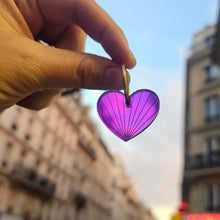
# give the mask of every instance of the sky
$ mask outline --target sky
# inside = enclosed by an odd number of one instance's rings
[[[97,3],[102,6],[123,30],[128,40],[130,47],[137,59],[137,64],[135,68],[130,71],[131,77],[131,82],[130,87],[131,93],[138,89],[150,89],[157,93],[160,99],[160,112],[154,123],[141,134],[130,141],[125,143],[109,131],[103,124],[98,116],[96,107],[98,98],[104,91],[88,90],[83,91],[83,99],[85,104],[91,107],[90,115],[97,126],[103,139],[109,148],[111,153],[119,155],[123,162],[127,173],[139,189],[140,197],[158,220],[170,220],[172,215],[175,211],[181,199],[180,197],[183,159],[184,99],[185,79],[185,73],[186,60],[189,55],[193,34],[203,29],[204,27],[215,23],[217,19],[218,9],[218,0],[186,0],[182,1],[172,0],[140,0],[136,1],[132,0],[113,0],[109,1],[103,0],[97,0]],[[99,44],[88,38],[87,40],[86,51],[92,53],[102,56],[109,57]]]

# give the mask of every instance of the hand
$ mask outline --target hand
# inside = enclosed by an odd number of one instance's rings
[[[59,92],[61,88],[113,89],[122,89],[123,87],[121,68],[123,62],[128,69],[134,67],[136,63],[135,59],[129,48],[126,38],[121,30],[105,11],[92,0],[0,0],[0,108],[0,112],[14,104],[18,104],[31,109],[40,109],[47,106],[50,102]],[[85,45],[86,34],[90,35],[93,39],[101,43],[106,52],[111,56],[112,60],[94,55],[83,53]],[[48,45],[40,43],[40,39],[48,44]]]

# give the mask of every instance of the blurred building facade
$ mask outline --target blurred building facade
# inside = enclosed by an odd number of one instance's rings
[[[96,128],[88,116],[88,108],[82,105],[81,101],[80,92],[76,92],[69,96],[63,96],[56,102],[46,109],[36,112],[28,110],[15,106],[5,111],[0,117],[0,220],[111,220],[152,220],[153,218],[151,214],[143,205],[140,201],[138,194],[134,186],[125,174],[123,167],[119,160],[111,155],[105,145],[100,138]]]
[[[216,26],[207,26],[204,30],[194,35],[193,42],[193,48],[192,53],[188,60],[187,65],[186,96],[185,123],[185,156],[184,158],[185,162],[182,189],[182,197],[183,201],[189,203],[190,213],[202,213],[206,212],[213,213],[220,213],[220,110],[220,80],[219,67],[214,63],[212,58],[215,42],[216,30]]]

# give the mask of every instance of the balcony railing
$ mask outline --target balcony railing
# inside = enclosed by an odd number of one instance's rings
[[[220,152],[213,152],[207,155],[200,154],[193,156],[187,158],[186,161],[185,166],[185,170],[194,170],[198,169],[211,168],[220,167]]]
[[[199,43],[197,43],[191,47],[191,52],[193,55],[201,53],[204,51],[208,50],[212,50],[214,46],[215,42],[215,41],[214,37],[210,37],[208,41],[208,38],[206,41]]]
[[[191,49],[191,53],[192,55],[196,55],[202,53],[202,52],[210,49],[212,48],[208,46],[204,43],[197,45],[192,47]]]
[[[213,116],[207,116],[205,117],[205,121],[206,123],[217,122],[219,121],[219,114],[217,114]]]
[[[28,168],[24,166],[20,163],[16,163],[13,168],[11,177],[13,180],[12,184],[20,186],[25,189],[32,192],[33,193],[35,193],[44,198],[47,199],[53,196],[55,192],[56,188],[56,184],[54,183],[50,180],[45,177],[44,177],[37,173],[34,169]]]
[[[206,207],[206,211],[209,212],[220,212],[220,206],[209,205]]]

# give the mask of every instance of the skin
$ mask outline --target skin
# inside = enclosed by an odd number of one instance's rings
[[[127,68],[133,68],[136,63],[135,58],[130,50],[124,33],[105,11],[93,0],[0,0],[0,108],[0,112],[13,105],[17,104],[30,109],[38,110],[48,106],[51,101],[59,94],[62,88],[110,89],[123,89],[123,84],[121,66],[124,62]],[[86,35],[91,36],[94,40],[99,42],[113,60],[91,54],[84,54]],[[40,40],[45,42],[51,46],[40,43]]]

